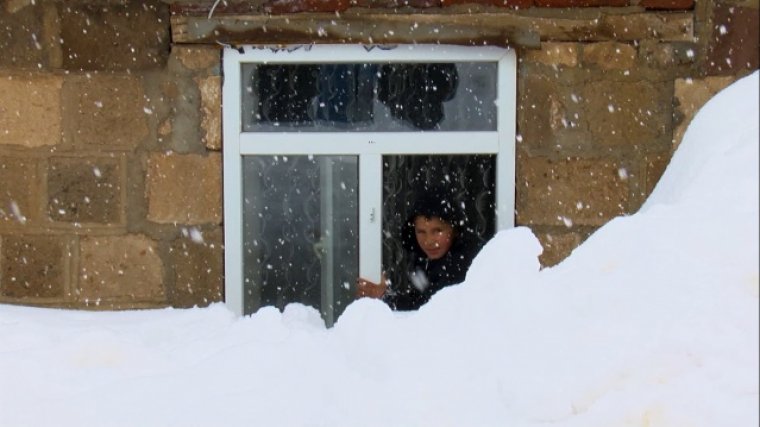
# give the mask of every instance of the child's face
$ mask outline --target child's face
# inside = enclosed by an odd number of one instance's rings
[[[437,217],[428,218],[423,216],[417,216],[414,221],[414,225],[416,240],[420,247],[429,259],[434,260],[441,258],[447,254],[452,244],[454,231],[451,225],[445,221]]]

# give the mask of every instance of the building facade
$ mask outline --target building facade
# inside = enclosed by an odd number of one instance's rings
[[[245,45],[290,46],[321,44],[398,46],[424,44],[470,47],[495,46],[513,50],[516,60],[514,224],[531,227],[543,245],[542,265],[556,265],[596,229],[615,217],[636,212],[658,181],[695,111],[719,90],[758,67],[758,0],[410,0],[305,0],[237,1],[5,0],[0,9],[0,226],[0,302],[42,306],[99,309],[202,306],[225,299],[223,156],[223,50]]]

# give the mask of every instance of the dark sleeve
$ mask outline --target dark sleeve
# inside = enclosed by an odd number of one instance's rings
[[[419,309],[423,304],[427,302],[430,296],[420,292],[414,288],[406,288],[408,289],[394,290],[392,289],[383,296],[383,301],[390,306],[391,309],[399,311],[407,311]]]
[[[441,262],[428,264],[424,272],[430,285],[421,291],[407,283],[403,283],[399,286],[393,287],[382,297],[392,310],[402,311],[416,310],[429,301],[432,296],[442,288],[463,282],[470,265],[479,248],[475,249],[471,246],[460,244]]]

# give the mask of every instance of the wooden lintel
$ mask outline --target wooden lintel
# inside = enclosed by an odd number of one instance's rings
[[[451,14],[400,14],[354,13],[333,14],[325,13],[307,13],[287,15],[225,15],[217,17],[186,16],[176,15],[172,17],[173,43],[271,44],[309,44],[342,43],[381,44],[422,43],[508,46],[524,48],[539,48],[541,41],[627,41],[648,40],[671,41],[693,41],[693,16],[692,12],[674,13],[643,13],[604,14],[588,19],[562,19],[527,16],[507,13]]]

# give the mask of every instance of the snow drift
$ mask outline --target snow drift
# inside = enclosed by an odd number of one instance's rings
[[[615,219],[599,230],[558,267],[540,270],[537,258],[542,248],[525,227],[501,232],[477,255],[464,284],[443,290],[417,313],[394,313],[378,301],[363,299],[350,305],[333,329],[326,330],[315,309],[291,304],[283,313],[268,307],[249,317],[236,318],[220,304],[205,309],[114,312],[84,312],[0,306],[0,425],[101,425],[464,426],[754,426],[758,424],[758,193],[758,72],[722,91],[698,113],[659,185],[638,214]]]

